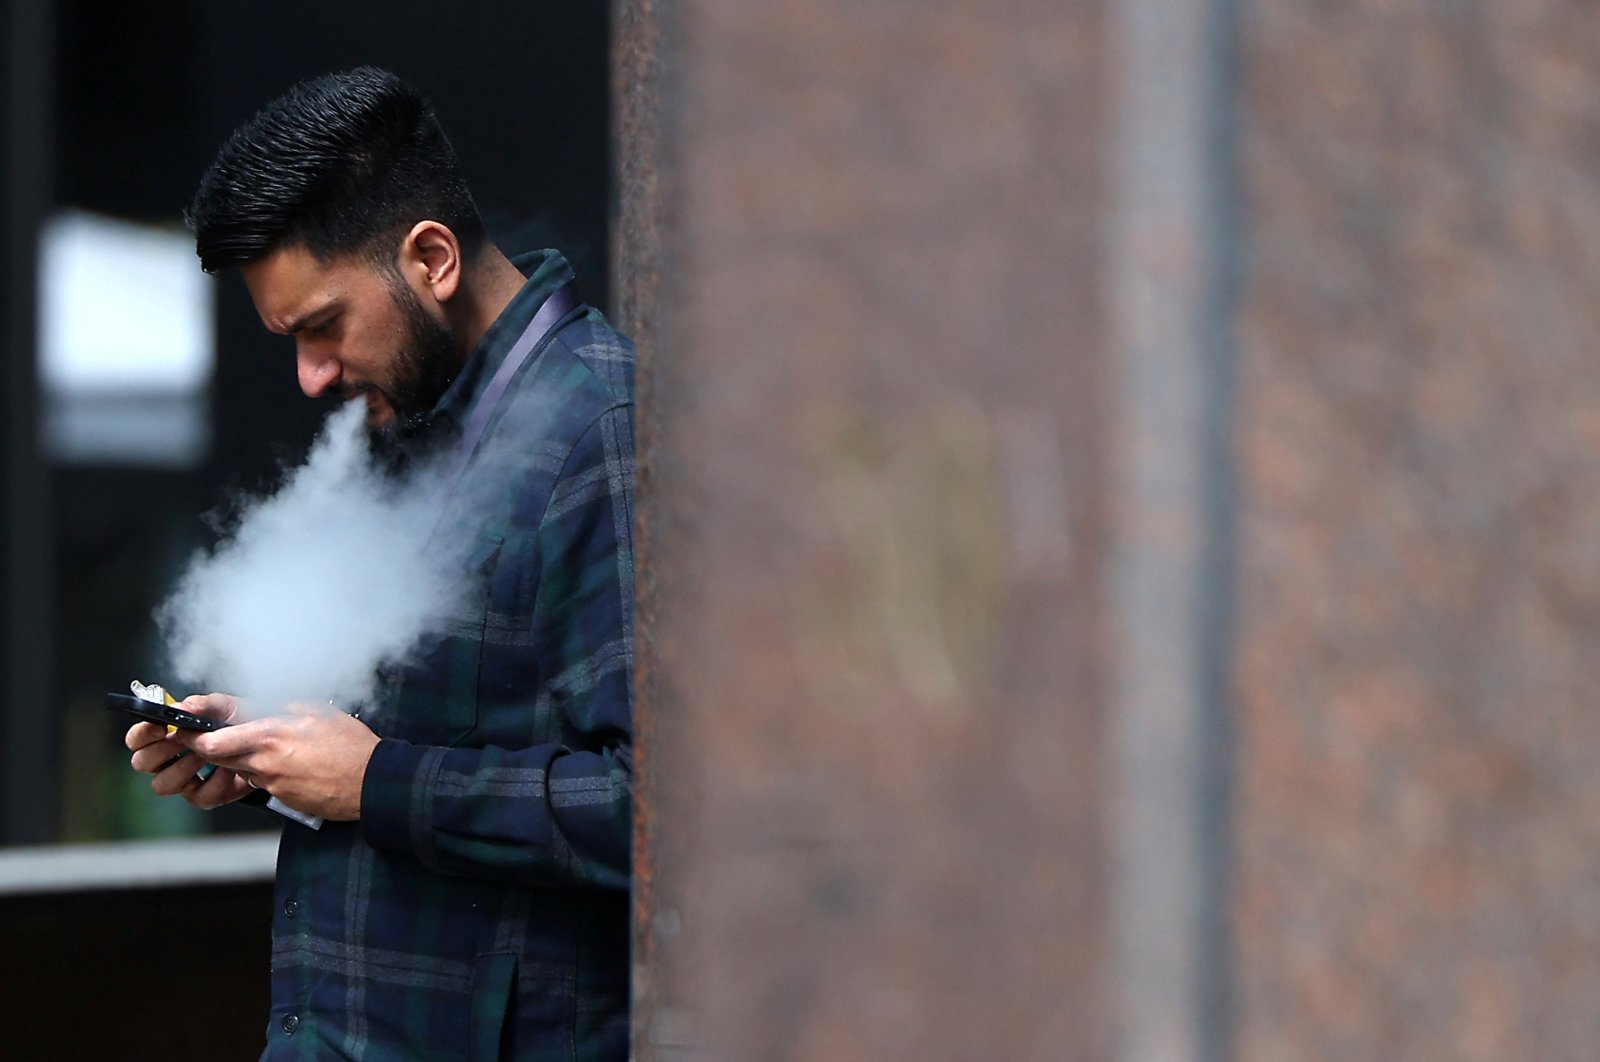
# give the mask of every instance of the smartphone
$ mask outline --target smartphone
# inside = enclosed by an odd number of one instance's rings
[[[108,693],[103,696],[106,708],[125,713],[156,724],[175,726],[181,729],[196,731],[212,731],[230,725],[224,722],[199,716],[174,706],[158,704],[127,694]]]

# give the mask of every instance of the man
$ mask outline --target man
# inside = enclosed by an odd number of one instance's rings
[[[206,272],[238,267],[266,328],[294,338],[300,385],[306,394],[364,398],[369,430],[405,451],[426,449],[454,463],[440,511],[469,510],[469,601],[423,641],[420,661],[398,670],[360,714],[304,708],[199,735],[138,723],[126,733],[135,769],[153,774],[152,788],[209,809],[263,789],[291,807],[327,820],[320,831],[289,823],[280,844],[273,931],[272,1002],[264,1058],[626,1058],[631,817],[632,346],[571,294],[569,267],[554,251],[508,260],[489,242],[446,138],[427,104],[391,74],[365,68],[300,83],[235,132],[204,176],[188,216]],[[195,713],[235,719],[235,699],[215,693],[183,702]]]

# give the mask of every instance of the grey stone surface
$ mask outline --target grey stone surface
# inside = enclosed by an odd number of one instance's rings
[[[1236,674],[1239,732],[1235,875],[1238,1057],[1244,1058],[1589,1059],[1600,1049],[1600,714],[1594,711],[1600,626],[1600,182],[1596,182],[1599,11],[1570,3],[1322,4],[1282,0],[1249,6],[1242,43],[1242,154],[1250,265],[1240,317],[1241,629]]]
[[[1600,631],[1600,282],[1600,12],[1572,4],[1271,3],[1186,5],[1193,51],[1141,74],[1136,19],[1162,5],[694,1],[619,4],[620,298],[645,349],[641,695],[640,1057],[791,1058],[1110,1058],[1130,1051],[1140,909],[1120,809],[1152,762],[1198,770],[1169,791],[1216,801],[1180,832],[1211,881],[1164,883],[1204,923],[1180,991],[1205,991],[1211,1025],[1179,1032],[1172,1056],[1255,1059],[1590,1059],[1600,1049],[1600,720],[1593,706]],[[1210,99],[1199,115],[1164,139],[1162,91]],[[1220,177],[1231,183],[1188,214],[1159,212],[1164,177],[1179,198]],[[1198,404],[1161,406],[1162,380]],[[1159,614],[1166,570],[1178,615]]]
[[[1104,1045],[1103,673],[1100,557],[1107,532],[1100,438],[1107,386],[1096,223],[1088,207],[1105,194],[1097,161],[1105,121],[1098,9],[1045,4],[922,3],[675,4],[651,119],[671,137],[636,141],[634,100],[621,103],[621,149],[656,154],[622,184],[658,197],[648,229],[670,266],[650,280],[639,262],[622,266],[640,290],[660,284],[647,332],[647,474],[640,504],[650,570],[644,655],[647,910],[641,928],[641,1053],[683,1042],[717,1058],[1093,1058]],[[661,25],[661,9],[623,4],[621,54],[631,58]]]

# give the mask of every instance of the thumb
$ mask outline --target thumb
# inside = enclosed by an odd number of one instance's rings
[[[182,706],[185,710],[197,715],[229,723],[240,721],[241,715],[240,708],[242,703],[238,697],[220,693],[190,695],[183,700]]]

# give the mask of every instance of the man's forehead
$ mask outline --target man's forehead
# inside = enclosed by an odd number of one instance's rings
[[[269,329],[276,332],[292,332],[318,314],[349,296],[353,288],[361,283],[363,270],[358,262],[345,259],[322,262],[301,244],[280,247],[241,267],[241,274],[259,315]]]

